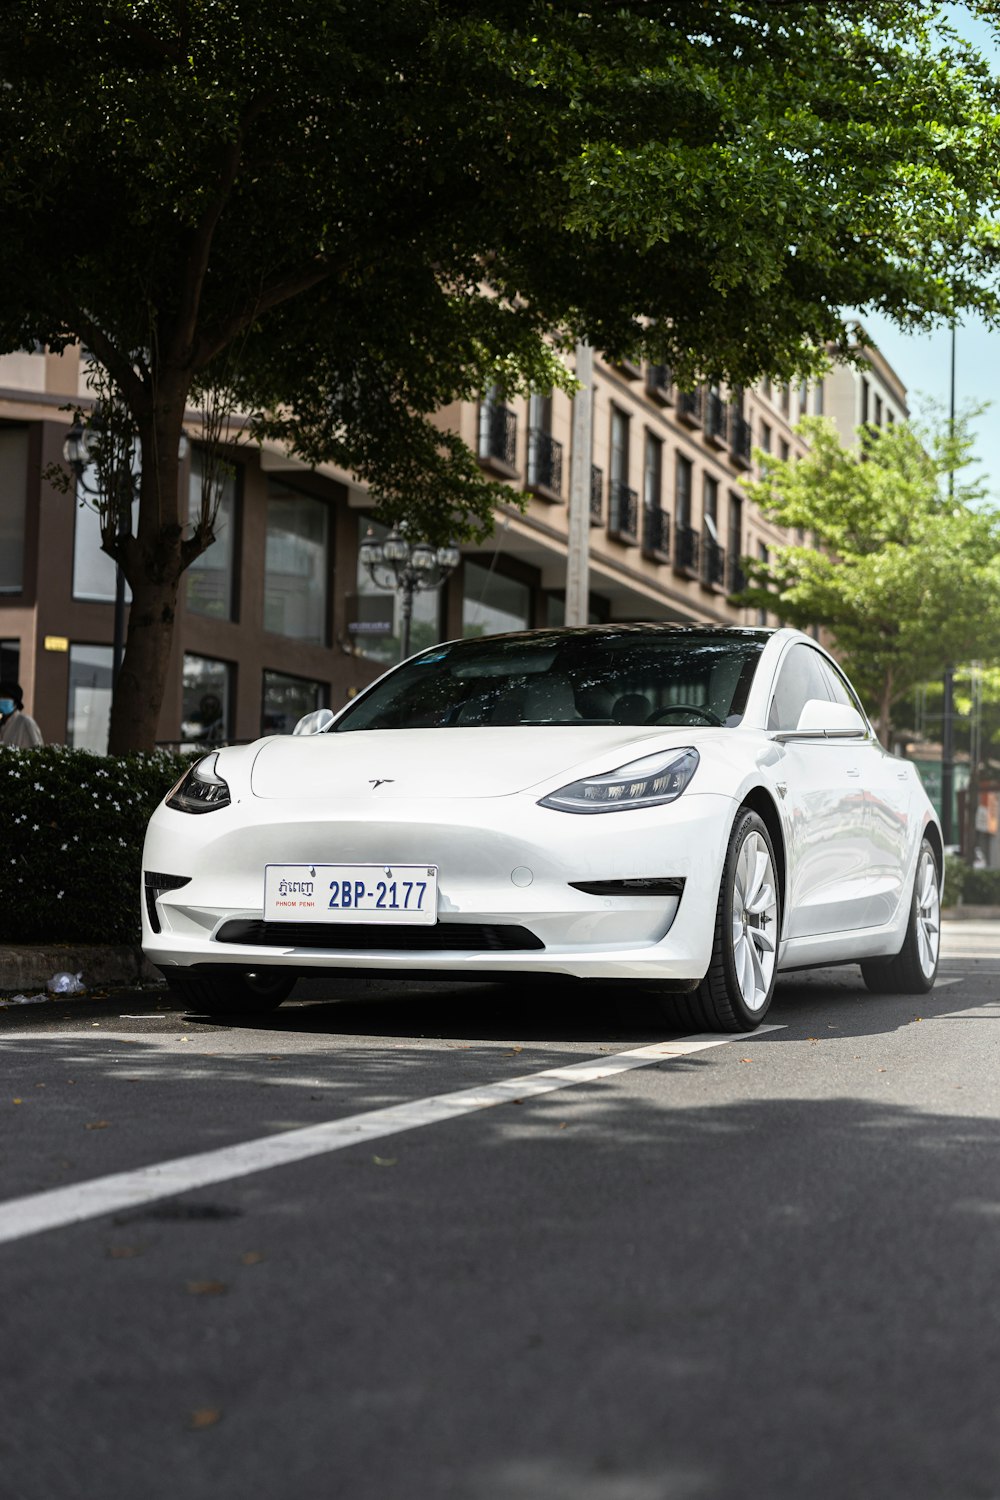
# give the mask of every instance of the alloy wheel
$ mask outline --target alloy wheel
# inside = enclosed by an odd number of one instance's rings
[[[736,977],[742,999],[748,1010],[757,1011],[765,1004],[770,993],[777,948],[777,905],[776,884],[770,852],[760,834],[752,830],[747,836],[740,850],[734,874],[732,918],[733,957]]]

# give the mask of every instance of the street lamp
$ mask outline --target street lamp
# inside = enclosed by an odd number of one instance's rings
[[[427,541],[411,543],[400,528],[394,527],[380,543],[370,527],[359,549],[360,561],[377,587],[398,592],[400,599],[401,638],[400,661],[410,655],[410,636],[414,592],[440,588],[461,561],[459,549],[452,545],[435,548]]]
[[[97,485],[87,479],[87,469],[97,461],[104,436],[100,415],[95,412],[88,427],[84,425],[78,412],[63,444],[63,458],[75,475],[77,484],[85,493],[96,498],[102,496],[103,492],[99,465]],[[113,644],[112,687],[117,681],[124,648],[125,596],[125,580],[119,560],[115,558],[116,577]],[[117,535],[120,540],[129,533],[129,513],[135,480],[131,468],[128,474],[129,506],[117,505]],[[121,475],[115,475],[116,482],[121,482]]]

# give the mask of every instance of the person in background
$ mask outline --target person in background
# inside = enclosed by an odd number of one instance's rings
[[[23,697],[20,685],[12,681],[0,681],[0,746],[8,748],[31,748],[43,745],[44,741],[37,723],[27,714],[23,712]]]

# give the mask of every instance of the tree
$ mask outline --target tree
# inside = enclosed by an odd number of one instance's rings
[[[778,524],[811,533],[811,545],[778,547],[769,561],[744,560],[750,586],[735,598],[739,603],[770,609],[788,623],[803,627],[826,626],[860,693],[876,706],[881,739],[889,744],[893,707],[952,662],[1000,659],[1000,511],[984,503],[982,483],[955,484],[955,474],[968,464],[971,445],[967,418],[959,417],[953,431],[924,432],[906,423],[860,430],[860,450],[843,447],[831,421],[813,416],[799,425],[811,448],[798,462],[760,454],[761,479],[747,487],[752,500]]]
[[[586,9],[560,0],[385,0],[362,6],[319,0],[6,0],[0,11],[0,349],[81,343],[104,368],[142,451],[137,533],[105,517],[102,547],[119,560],[134,596],[109,737],[114,751],[151,744],[156,731],[182,570],[213,540],[210,498],[193,528],[178,489],[177,450],[187,407],[209,396],[215,414],[237,406],[308,461],[335,460],[368,483],[386,521],[406,517],[433,540],[485,533],[497,495],[467,448],[426,415],[495,381],[513,392],[570,383],[560,352],[582,336],[609,353],[668,362],[679,380],[783,378],[814,367],[828,343],[847,351],[851,334],[837,308],[875,306],[903,321],[927,323],[966,306],[997,316],[989,275],[998,254],[990,222],[998,130],[995,85],[975,52],[935,26],[939,6],[907,0],[715,3],[633,0]]]

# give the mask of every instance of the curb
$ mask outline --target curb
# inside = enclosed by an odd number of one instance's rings
[[[992,905],[968,905],[962,904],[954,907],[942,908],[941,917],[943,921],[977,921],[1000,920],[1000,906]]]
[[[44,990],[49,980],[58,973],[82,974],[82,981],[87,990],[112,986],[132,988],[153,983],[162,983],[162,976],[145,957],[138,945],[107,945],[67,944],[63,945],[0,945],[0,994]],[[87,996],[54,995],[51,999],[66,1000]]]

